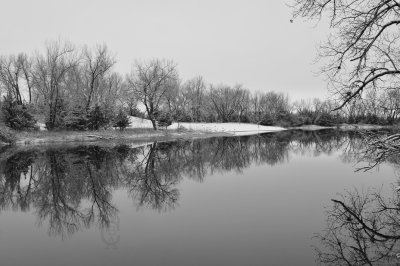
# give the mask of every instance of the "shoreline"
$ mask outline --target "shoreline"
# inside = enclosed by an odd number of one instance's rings
[[[116,131],[112,130],[96,131],[89,132],[85,131],[82,132],[78,131],[45,132],[41,131],[37,132],[18,132],[16,135],[16,141],[12,144],[5,144],[0,146],[12,146],[16,147],[70,145],[80,144],[84,143],[89,144],[127,144],[142,143],[158,141],[162,142],[180,140],[188,140],[209,138],[216,137],[230,137],[277,132],[276,130],[266,131],[260,131],[256,132],[252,131],[224,132],[190,131],[164,130],[155,131],[146,129],[128,130],[122,131]],[[282,129],[283,131],[287,129]]]
[[[32,134],[38,136],[20,136],[25,134],[17,134],[17,140],[10,146],[36,146],[59,145],[82,143],[89,143],[93,144],[98,143],[129,143],[157,141],[170,141],[182,139],[184,140],[205,138],[214,137],[231,136],[233,135],[223,132],[194,132],[186,131],[182,132],[174,131],[150,131],[143,133],[124,131],[120,132],[112,131],[95,131],[91,132],[67,131],[61,132],[51,132],[51,134],[45,134],[41,137],[40,134]]]
[[[14,131],[12,144],[4,143],[5,145],[22,146],[49,145],[71,143],[126,143],[156,141],[166,141],[196,139],[215,137],[222,137],[250,135],[286,130],[285,128],[244,123],[174,123],[167,129],[154,131],[150,120],[134,117],[130,117],[130,126],[123,131],[111,129],[92,131],[48,131],[44,130],[36,131]]]
[[[394,127],[392,126],[379,125],[367,124],[338,124],[340,125],[330,126],[309,125],[305,125],[297,127],[289,127],[288,130],[300,130],[311,131],[324,130],[329,129],[346,131],[347,130],[370,130],[385,129],[389,129]]]
[[[269,131],[265,130],[256,131],[252,130],[242,131],[213,131],[191,130],[180,130],[172,129],[155,131],[151,129],[145,128],[127,129],[123,131],[115,130],[85,131],[43,131],[21,132],[16,132],[16,141],[12,144],[2,143],[2,146],[41,146],[91,143],[91,144],[100,143],[104,144],[106,143],[115,144],[163,141],[186,140],[219,137],[228,137],[252,135],[290,130],[318,131],[319,130],[372,130],[377,129],[392,128],[391,126],[387,126],[360,124],[344,124],[330,127],[312,125],[308,125],[304,126],[275,129]]]

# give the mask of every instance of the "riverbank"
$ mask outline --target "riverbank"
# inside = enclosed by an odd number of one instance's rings
[[[351,130],[376,130],[380,129],[393,128],[393,126],[376,125],[370,124],[338,124],[340,125],[330,126],[309,125],[305,125],[297,127],[291,127],[287,129],[292,130],[300,130],[313,131],[318,130],[333,129],[344,130],[342,131]]]
[[[43,131],[21,132],[16,132],[16,140],[14,144],[18,146],[25,145],[39,145],[50,144],[71,143],[94,142],[110,142],[115,143],[156,141],[169,141],[181,139],[188,139],[212,137],[223,136],[229,136],[230,134],[219,132],[196,132],[177,130],[160,130],[156,131],[151,129],[127,129],[123,131],[115,130],[109,129],[111,130],[89,131]]]
[[[16,132],[14,145],[20,146],[33,145],[50,145],[66,143],[88,143],[105,142],[116,143],[158,141],[163,141],[184,140],[206,138],[215,137],[249,135],[286,130],[282,128],[273,128],[269,131],[264,130],[260,131],[213,131],[177,129],[159,130],[156,131],[152,129],[144,128],[145,129],[137,128],[135,129],[129,128],[122,131],[113,129],[96,131],[42,131],[20,132]]]
[[[214,137],[227,136],[235,136],[250,135],[289,130],[298,130],[311,131],[329,129],[336,129],[344,131],[351,130],[374,130],[389,127],[385,126],[360,124],[343,124],[331,127],[326,127],[314,125],[307,125],[299,127],[286,128],[271,126],[262,126],[254,124],[238,123],[174,123],[166,129],[154,131],[149,120],[134,117],[130,117],[130,127],[122,131],[113,129],[94,131],[48,131],[44,130],[34,131],[13,131],[13,143],[18,146],[45,145],[51,145],[69,143],[99,143],[97,142],[122,143],[164,141],[170,141],[184,139],[193,139]]]
[[[154,130],[150,120],[134,117],[129,117],[130,123],[129,127],[122,131],[112,129],[93,131],[50,131],[44,130],[44,124],[39,124],[40,131],[14,131],[15,136],[13,141],[16,146],[29,145],[40,145],[61,143],[104,142],[118,143],[125,142],[167,141],[182,139],[192,139],[225,136],[234,136],[258,134],[269,132],[281,131],[286,129],[280,127],[262,126],[254,124],[238,123],[174,123],[167,128],[169,129]]]

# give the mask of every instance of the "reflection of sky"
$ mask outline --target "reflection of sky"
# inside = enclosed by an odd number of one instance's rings
[[[242,174],[238,174],[233,171],[206,177],[202,183],[186,178],[178,185],[180,196],[178,204],[173,211],[161,212],[136,206],[123,188],[113,192],[113,201],[119,210],[120,228],[120,240],[117,244],[117,250],[105,249],[106,244],[102,242],[100,231],[95,225],[88,229],[84,229],[64,240],[47,236],[46,225],[38,228],[35,214],[7,211],[1,212],[0,237],[0,253],[2,264],[7,265],[15,262],[24,265],[208,265],[313,265],[315,260],[311,244],[316,244],[311,239],[314,234],[320,232],[325,225],[324,206],[331,206],[330,198],[338,198],[337,193],[356,188],[380,187],[396,181],[392,168],[382,164],[379,172],[375,171],[354,173],[353,164],[343,164],[339,158],[341,151],[329,155],[321,155],[317,157],[305,156],[298,153],[290,153],[290,162],[273,166],[263,165],[244,169]]]

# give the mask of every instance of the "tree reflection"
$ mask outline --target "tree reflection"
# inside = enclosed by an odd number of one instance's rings
[[[175,187],[178,183],[180,174],[179,163],[174,156],[170,156],[171,149],[169,149],[168,144],[154,142],[153,144],[149,146],[144,158],[143,163],[137,164],[133,178],[128,180],[128,185],[134,198],[138,199],[139,206],[151,206],[153,209],[162,210],[174,208],[179,196],[179,190]]]
[[[391,197],[384,197],[381,191],[359,193],[358,191],[350,192],[343,196],[341,200],[333,200],[333,207],[327,211],[327,227],[323,233],[316,236],[323,246],[317,250],[319,262],[325,265],[398,265],[400,257],[400,247],[398,242],[400,239],[400,196],[394,189]]]
[[[316,132],[292,131],[245,137],[229,137],[190,141],[158,142],[138,147],[123,145],[112,147],[94,145],[73,147],[63,147],[47,149],[34,148],[22,151],[9,150],[3,151],[0,161],[0,208],[4,210],[11,209],[25,211],[33,210],[37,216],[39,225],[48,224],[49,234],[65,237],[81,229],[95,224],[100,227],[106,227],[116,218],[118,211],[112,199],[115,189],[125,189],[139,208],[149,208],[159,211],[167,211],[176,207],[179,200],[179,183],[186,177],[202,182],[208,176],[218,172],[233,172],[241,173],[253,164],[266,164],[273,165],[288,162],[290,153],[307,153],[312,150],[311,156],[342,150],[349,142],[354,147],[348,150],[355,150],[357,136],[344,132],[321,131]]]
[[[33,163],[36,158],[36,153],[32,152],[21,152],[12,156],[6,160],[2,166],[4,176],[2,179],[2,186],[3,188],[0,195],[0,204],[3,208],[9,205],[11,205],[13,209],[17,209],[18,205],[23,211],[29,209],[30,193],[31,190],[34,185]],[[28,179],[28,183],[25,187],[20,183],[22,182]]]
[[[106,150],[88,148],[82,157],[82,149],[79,148],[68,153],[56,150],[46,151],[42,159],[45,161],[38,165],[39,169],[39,174],[41,181],[34,193],[33,204],[35,208],[40,225],[44,221],[48,221],[50,234],[65,236],[75,232],[81,228],[89,226],[96,221],[100,226],[107,226],[117,210],[113,205],[111,201],[112,189],[116,187],[115,180],[112,175],[108,175],[107,167],[110,162],[106,157],[109,156]]]

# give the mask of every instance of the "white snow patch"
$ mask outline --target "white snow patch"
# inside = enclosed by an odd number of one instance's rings
[[[255,124],[243,123],[189,123],[183,122],[185,123],[174,123],[167,129],[178,129],[180,126],[188,130],[198,131],[215,132],[224,132],[233,134],[238,135],[243,135],[256,134],[264,132],[270,132],[286,130],[284,128],[271,126],[263,126]]]
[[[151,121],[146,119],[138,118],[140,117],[129,116],[130,126],[129,124],[128,128],[153,128]]]
[[[47,129],[45,124],[43,123],[37,122],[36,124],[39,128],[40,131],[46,131]]]
[[[168,129],[171,130],[177,129],[181,127],[188,130],[196,131],[211,132],[216,133],[221,132],[228,133],[236,135],[246,135],[257,134],[265,132],[270,132],[287,130],[281,127],[267,126],[263,126],[255,124],[241,123],[191,123],[187,122],[177,123],[174,122],[172,125],[168,126]],[[150,120],[140,118],[136,117],[129,117],[130,122],[129,128],[152,128],[152,124]]]

